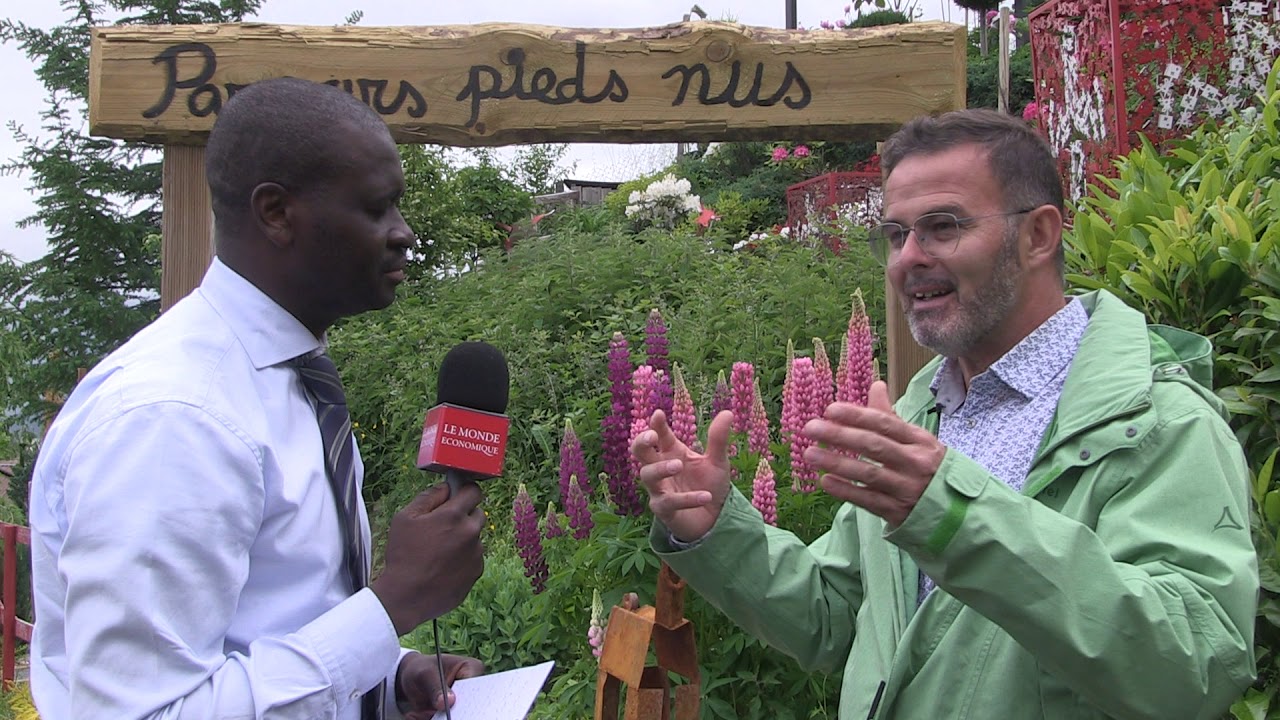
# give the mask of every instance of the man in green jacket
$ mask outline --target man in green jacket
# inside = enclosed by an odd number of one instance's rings
[[[650,538],[656,551],[701,594],[747,630],[810,668],[844,672],[839,717],[845,720],[964,718],[1218,718],[1254,678],[1253,631],[1259,575],[1248,528],[1247,467],[1210,386],[1210,344],[1198,335],[1147,324],[1142,315],[1105,292],[1065,297],[1062,242],[1063,200],[1056,164],[1045,141],[1023,123],[991,111],[968,110],[910,122],[884,146],[884,222],[871,232],[870,250],[882,261],[917,341],[941,355],[915,377],[893,407],[882,382],[874,384],[868,407],[836,402],[803,429],[817,443],[804,457],[823,474],[821,488],[844,502],[829,531],[808,547],[787,531],[769,527],[729,479],[726,451],[731,415],[723,412],[709,427],[706,454],[695,453],[674,438],[660,410],[633,446],[657,521]]]

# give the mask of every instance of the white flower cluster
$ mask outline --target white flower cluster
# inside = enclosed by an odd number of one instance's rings
[[[701,212],[701,202],[699,196],[691,194],[691,185],[687,179],[677,178],[672,174],[667,174],[649,185],[644,191],[634,191],[630,194],[625,212],[626,216],[638,224],[671,229],[686,215]]]

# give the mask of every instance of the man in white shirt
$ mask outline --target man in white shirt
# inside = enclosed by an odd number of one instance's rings
[[[370,526],[358,492],[364,475],[357,451],[346,454],[352,512],[345,514],[317,419],[316,400],[301,380],[298,361],[323,355],[327,330],[338,318],[390,305],[414,237],[396,206],[405,186],[399,156],[386,126],[372,110],[336,88],[295,79],[274,79],[241,90],[222,108],[207,145],[207,170],[216,222],[216,257],[200,287],[94,368],[73,392],[45,439],[33,478],[30,507],[36,622],[31,654],[32,689],[39,711],[46,718],[371,718],[380,714],[428,717],[446,701],[434,659],[400,649],[397,637],[459,605],[483,570],[481,493],[474,482],[451,497],[443,485],[425,491],[395,515],[390,528],[383,571],[365,588]],[[446,656],[447,681],[484,671],[475,659]]]

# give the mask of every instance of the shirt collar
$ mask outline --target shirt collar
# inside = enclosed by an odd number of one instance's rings
[[[1035,397],[1070,364],[1075,355],[1088,323],[1088,313],[1077,298],[1071,298],[1065,306],[1038,327],[988,368],[980,377],[989,373],[992,379],[1001,382],[1028,399]],[[959,365],[953,358],[944,358],[931,381],[930,389],[934,394],[938,405],[948,414],[955,411],[965,400],[967,393]]]
[[[324,350],[326,344],[323,339],[318,339],[296,318],[255,285],[215,257],[197,291],[228,325],[257,369],[273,366],[305,354],[314,354]]]

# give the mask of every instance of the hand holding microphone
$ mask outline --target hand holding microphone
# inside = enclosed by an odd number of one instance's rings
[[[508,422],[505,416],[509,382],[505,357],[493,346],[472,342],[453,347],[442,362],[438,380],[438,405],[428,413],[420,446],[419,467],[444,474],[449,485],[438,485],[423,492],[393,516],[387,540],[384,569],[370,586],[381,601],[400,636],[458,606],[484,571],[483,550],[480,539],[485,517],[479,506],[483,493],[474,481],[501,473]]]

